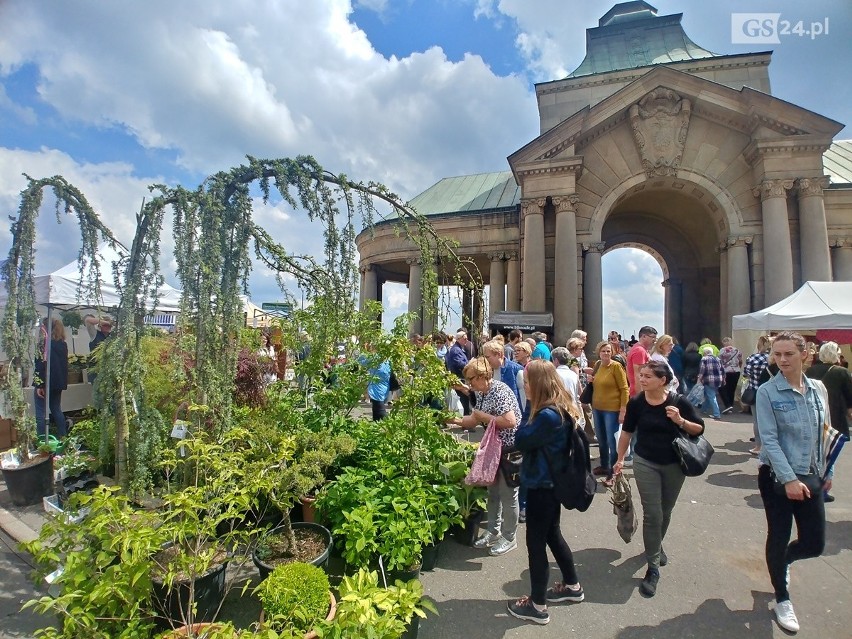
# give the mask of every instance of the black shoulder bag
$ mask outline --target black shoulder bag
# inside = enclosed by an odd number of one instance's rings
[[[703,474],[709,466],[710,460],[715,451],[707,439],[703,435],[691,435],[677,426],[677,435],[673,441],[672,445],[679,460],[681,468],[685,475],[689,477],[699,476]],[[681,395],[671,393],[669,400],[669,405],[676,405]]]

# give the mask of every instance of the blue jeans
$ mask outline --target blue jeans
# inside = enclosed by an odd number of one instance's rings
[[[717,399],[717,389],[705,384],[704,387],[704,394],[705,400],[703,408],[705,412],[710,414],[716,419],[720,418],[720,411]]]
[[[611,471],[617,457],[616,435],[619,428],[617,411],[605,411],[592,408],[595,431],[599,443],[600,463],[603,468]]]
[[[57,435],[61,438],[67,436],[67,426],[65,417],[61,409],[61,402],[62,390],[50,390],[49,397],[50,409],[50,413],[57,427]],[[44,437],[46,441],[49,428],[46,422],[45,405],[45,398],[39,397],[38,393],[34,391],[34,400],[35,414],[38,434]]]

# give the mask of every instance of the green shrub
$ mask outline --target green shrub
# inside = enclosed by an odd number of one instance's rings
[[[292,628],[305,632],[309,631],[325,618],[328,613],[330,602],[329,594],[330,587],[327,575],[318,567],[305,563],[295,562],[278,566],[272,572],[257,588],[256,592],[262,604],[270,625],[277,628]]]

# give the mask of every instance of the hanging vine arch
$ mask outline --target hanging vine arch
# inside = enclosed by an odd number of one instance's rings
[[[173,228],[178,278],[182,288],[181,319],[185,344],[193,349],[192,401],[208,410],[196,417],[196,427],[216,432],[231,419],[231,391],[237,356],[235,335],[241,323],[242,309],[239,294],[246,291],[251,267],[250,244],[254,243],[254,257],[280,275],[287,272],[310,291],[336,300],[340,313],[354,312],[354,292],[357,280],[355,218],[371,227],[379,200],[392,208],[400,222],[398,233],[407,237],[420,252],[424,265],[451,264],[457,280],[481,284],[481,275],[472,261],[457,255],[453,241],[438,235],[426,219],[378,182],[355,182],[327,171],[310,155],[262,161],[248,156],[248,163],[211,175],[196,190],[158,185],[150,187],[155,195],[141,207],[128,260],[115,271],[115,283],[121,297],[114,338],[105,342],[99,370],[101,403],[102,428],[110,419],[115,421],[116,476],[131,492],[144,490],[150,480],[150,437],[147,427],[139,346],[145,308],[151,307],[162,279],[159,268],[160,240],[165,209],[174,210]],[[27,425],[26,407],[20,387],[21,366],[32,347],[31,331],[21,330],[37,321],[34,294],[34,220],[41,205],[43,188],[52,187],[57,200],[57,214],[62,203],[66,212],[77,212],[83,240],[79,256],[81,275],[88,266],[97,288],[100,275],[97,253],[98,234],[112,245],[119,244],[79,191],[60,176],[38,180],[27,177],[29,186],[22,192],[18,219],[13,221],[13,242],[5,272],[9,299],[18,301],[7,306],[2,337],[6,351],[18,364],[10,374],[18,380],[19,402],[14,404],[17,425]],[[310,256],[290,254],[253,220],[250,187],[256,181],[267,203],[274,187],[285,203],[322,223],[325,243],[322,267]],[[438,273],[427,265],[422,280],[424,307],[431,310],[438,297]]]

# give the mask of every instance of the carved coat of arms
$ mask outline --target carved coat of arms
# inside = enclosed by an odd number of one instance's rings
[[[688,129],[692,103],[670,89],[660,87],[650,92],[630,108],[629,115],[635,139],[646,175],[649,177],[675,174],[681,162]]]

